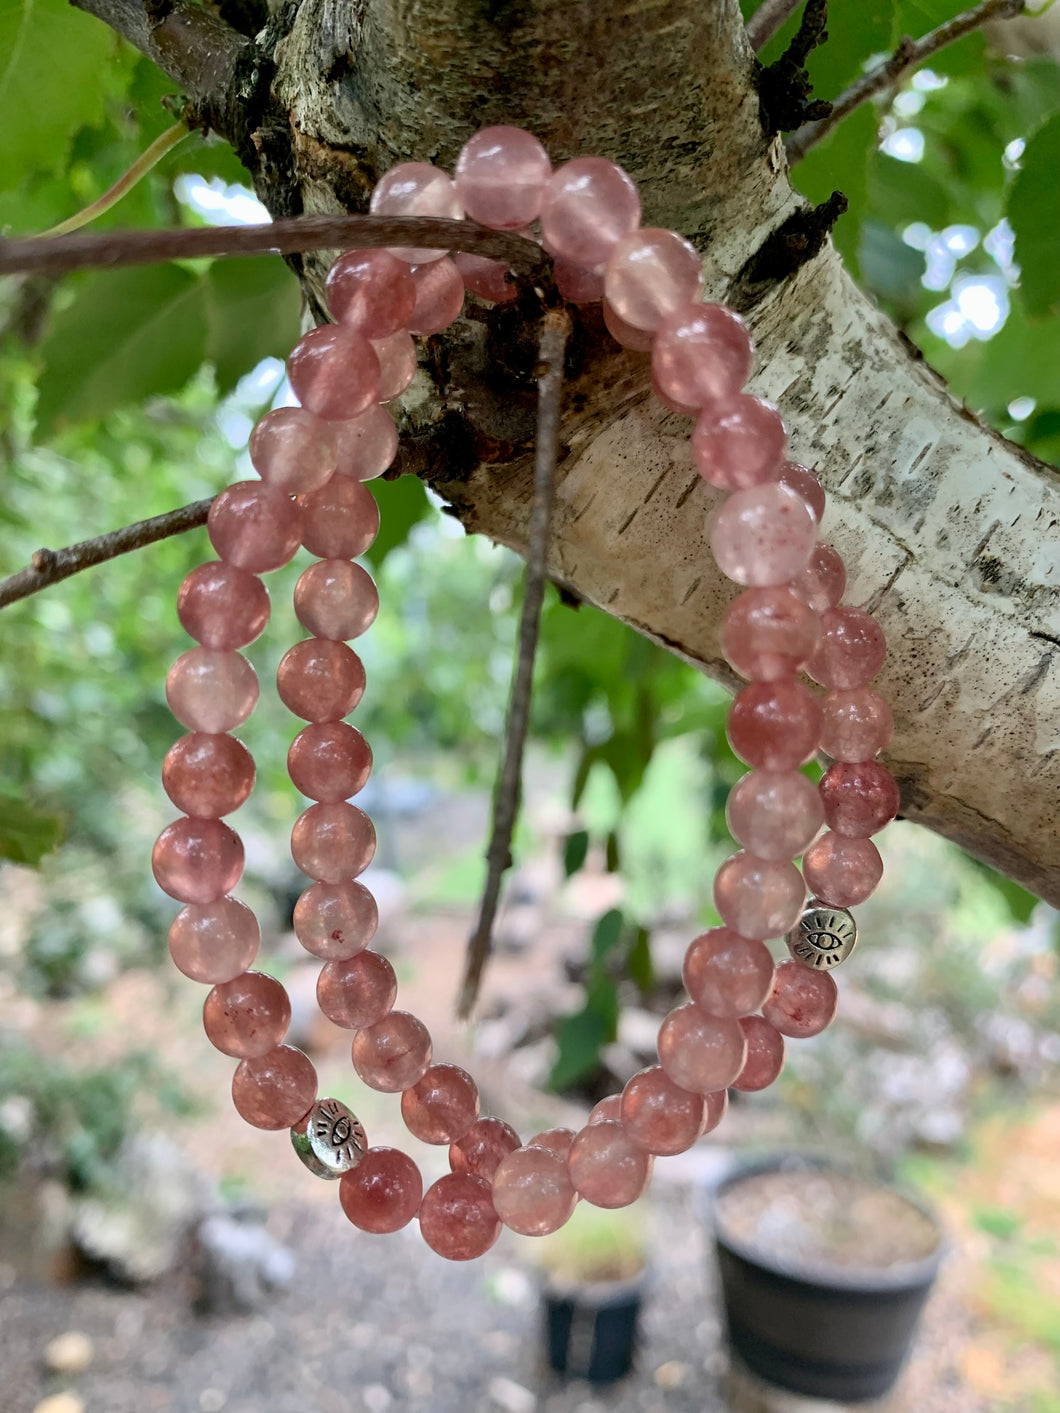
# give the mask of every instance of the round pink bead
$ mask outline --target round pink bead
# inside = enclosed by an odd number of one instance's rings
[[[518,230],[537,218],[551,170],[548,154],[538,139],[525,130],[512,126],[498,125],[481,129],[462,148],[454,168],[454,187],[467,215],[481,224],[495,229]]]
[[[302,543],[309,552],[323,559],[353,559],[364,553],[374,540],[379,529],[379,509],[375,498],[360,481],[345,475],[337,475],[326,485],[303,500]]]
[[[259,692],[258,680],[252,665],[241,654],[198,647],[183,654],[170,668],[166,681],[166,697],[173,715],[185,726],[194,731],[216,734],[230,731],[248,719],[257,703]]]
[[[465,252],[454,252],[451,257],[460,274],[466,290],[482,299],[497,303],[506,303],[516,299],[516,285],[507,279],[507,268],[504,262]]]
[[[464,285],[459,270],[450,258],[444,257],[438,261],[413,267],[412,274],[416,289],[416,298],[413,313],[409,321],[409,332],[418,335],[430,335],[447,328],[459,315],[463,307]]]
[[[324,960],[352,958],[363,949],[374,936],[378,923],[378,911],[374,897],[364,885],[354,881],[338,884],[315,883],[303,892],[294,907],[293,924],[300,943],[308,952]]]
[[[356,330],[370,340],[382,339],[407,326],[415,300],[415,290],[405,261],[382,249],[349,250],[338,257],[331,267],[326,280],[326,297],[330,311],[338,322]]]
[[[820,619],[804,602],[786,587],[750,589],[741,594],[728,608],[723,618],[721,639],[724,655],[737,673],[746,678],[766,682],[791,677],[805,665],[814,651],[820,632]]]
[[[330,424],[334,436],[336,451],[336,472],[359,481],[367,481],[380,475],[392,464],[398,448],[398,432],[392,416],[380,404],[374,404],[358,417]],[[388,349],[392,340],[383,340],[379,348]],[[413,349],[413,366],[415,362],[415,354]]]
[[[301,407],[281,407],[266,413],[255,426],[249,441],[249,453],[252,464],[264,482],[290,495],[307,493],[324,484],[336,470],[336,451],[333,426]]]
[[[692,1003],[670,1011],[659,1030],[658,1049],[661,1066],[669,1077],[679,1088],[703,1095],[726,1088],[738,1074],[744,1063],[746,1047],[744,1037],[737,1020],[708,1015]]]
[[[541,1132],[529,1140],[527,1146],[542,1147],[566,1160],[572,1143],[576,1135],[574,1130],[564,1127],[556,1127]]]
[[[636,328],[622,319],[604,297],[602,301],[602,313],[605,326],[617,342],[625,348],[640,352],[651,351],[653,344],[653,336],[650,332]]]
[[[826,771],[819,785],[826,823],[834,833],[850,838],[866,838],[882,829],[895,818],[900,807],[900,797],[897,784],[888,770],[874,760],[854,763],[837,762]]]
[[[427,163],[405,162],[394,166],[383,175],[375,186],[370,201],[370,210],[373,214],[396,216],[428,216],[462,220],[464,212],[453,183],[446,173]],[[442,258],[448,252],[444,249],[424,249],[413,247],[391,247],[391,253],[410,264],[423,264]]]
[[[568,1170],[573,1187],[584,1200],[598,1207],[614,1209],[629,1205],[641,1195],[650,1177],[650,1155],[632,1140],[620,1122],[609,1120],[585,1127],[575,1136],[568,1157]]]
[[[291,1020],[291,1005],[286,991],[279,981],[261,972],[248,971],[223,984],[216,985],[205,999],[203,1010],[204,1029],[212,1045],[226,1055],[241,1058],[259,1057],[278,1046],[286,1034]]]
[[[192,733],[178,740],[167,753],[162,767],[162,785],[171,801],[186,814],[201,818],[218,818],[239,808],[251,794],[255,776],[254,761],[247,748],[231,736],[220,734]]]
[[[540,218],[543,241],[551,252],[585,270],[601,270],[620,240],[637,228],[640,217],[640,199],[635,185],[626,173],[614,163],[598,157],[580,157],[556,169],[547,183],[541,206]]]
[[[821,728],[822,713],[816,698],[797,681],[785,680],[752,683],[737,694],[731,707],[727,725],[728,738],[734,752],[742,760],[755,767],[770,770],[795,770],[812,758],[816,751]]]
[[[799,494],[806,502],[815,521],[819,524],[823,516],[826,506],[825,491],[818,478],[812,471],[798,463],[786,459],[782,464],[778,477],[778,482]]]
[[[791,580],[790,586],[794,592],[804,599],[815,612],[822,614],[839,603],[846,589],[846,573],[844,564],[838,553],[828,544],[817,544],[805,568]]]
[[[222,560],[254,573],[261,573],[276,569],[290,561],[301,543],[301,510],[288,493],[266,482],[242,481],[229,486],[216,497],[210,509],[207,526],[211,544]]]
[[[719,869],[714,882],[715,906],[724,924],[744,937],[762,939],[784,935],[794,926],[800,915],[805,901],[805,888],[801,874],[793,863],[765,860],[741,851],[727,859]]]
[[[297,581],[294,592],[294,606],[298,619],[308,631],[321,638],[343,641],[360,636],[376,620],[379,604],[378,591],[370,575],[360,566],[344,559],[324,559],[307,568]]]
[[[781,962],[777,969],[773,990],[763,1007],[763,1018],[783,1035],[792,1038],[808,1038],[822,1032],[834,1019],[838,1005],[838,993],[835,982],[829,974],[804,966],[795,960]]]
[[[590,1112],[587,1121],[589,1125],[607,1120],[619,1120],[621,1115],[621,1094],[612,1094],[597,1102]]]
[[[260,930],[253,912],[242,903],[226,896],[209,903],[183,907],[171,924],[168,938],[170,954],[177,968],[192,980],[210,984],[227,982],[245,971],[254,962],[260,943]]]
[[[314,1104],[317,1094],[317,1079],[314,1066],[302,1051],[288,1045],[280,1045],[260,1056],[242,1060],[235,1072],[232,1083],[232,1094],[235,1107],[245,1121],[258,1128],[270,1130],[289,1128],[298,1122]]]
[[[743,937],[724,927],[711,929],[695,939],[686,952],[683,968],[684,985],[693,1003],[709,1015],[733,1019],[752,1013],[760,1007],[772,986],[774,971],[772,956],[762,941]]]
[[[686,417],[695,417],[699,409],[676,402],[659,385],[653,374],[652,389],[657,400],[670,411],[678,415]]]
[[[398,1093],[408,1088],[421,1078],[430,1064],[432,1045],[430,1034],[425,1025],[409,1012],[391,1011],[374,1025],[357,1030],[352,1047],[353,1064],[360,1078],[372,1088],[388,1093]]]
[[[288,753],[288,772],[297,789],[310,798],[323,803],[336,803],[356,794],[368,780],[372,765],[372,752],[361,733],[344,722],[313,723],[303,729],[294,739]]]
[[[558,292],[566,300],[573,303],[597,303],[603,300],[604,292],[604,277],[601,269],[591,270],[583,268],[564,259],[550,250],[549,253],[553,255],[553,272]],[[550,249],[545,242],[545,249]]]
[[[389,961],[376,951],[364,950],[351,958],[330,960],[321,968],[316,987],[317,1000],[321,1010],[331,1021],[342,1028],[357,1030],[374,1025],[390,1013],[396,1000],[398,988],[396,975]]]
[[[264,629],[269,619],[270,607],[268,592],[260,579],[244,570],[222,561],[214,561],[200,565],[188,574],[178,591],[177,610],[181,624],[189,635],[208,649],[224,651],[240,648],[254,641]]]
[[[803,857],[803,874],[811,894],[824,903],[835,907],[850,908],[866,900],[875,890],[883,876],[883,862],[878,850],[869,838],[846,838],[828,830],[812,844]]]
[[[519,1136],[510,1125],[494,1117],[484,1117],[476,1120],[462,1136],[451,1144],[449,1151],[450,1166],[454,1173],[468,1173],[487,1180],[492,1179],[502,1159],[521,1146]]]
[[[380,380],[378,394],[378,404],[387,403],[400,395],[411,385],[417,369],[417,358],[416,347],[409,332],[401,330],[384,339],[373,342],[373,346],[380,364]],[[379,408],[389,418],[390,414]],[[369,479],[363,476],[358,479]],[[427,265],[427,269],[435,268]]]
[[[893,733],[893,716],[886,700],[870,688],[864,687],[841,691],[831,691],[822,701],[821,749],[837,761],[855,762],[870,760],[886,747]]]
[[[711,1132],[717,1128],[727,1113],[728,1105],[728,1089],[724,1089],[704,1095],[705,1113],[705,1123],[703,1131],[704,1135]]]
[[[342,1175],[339,1186],[340,1203],[347,1217],[358,1229],[375,1234],[390,1234],[403,1228],[417,1215],[423,1195],[421,1175],[414,1161],[401,1151],[390,1147],[371,1147],[357,1165]]]
[[[304,407],[327,421],[341,421],[356,417],[377,400],[380,378],[378,359],[368,339],[359,333],[340,325],[328,325],[312,329],[299,340],[287,361],[287,372],[292,389]]]
[[[511,1230],[526,1236],[543,1236],[558,1230],[571,1216],[578,1196],[571,1182],[566,1159],[540,1146],[528,1146],[514,1151],[502,1160],[493,1179],[492,1192],[494,1207],[502,1222]]]
[[[786,445],[786,434],[780,414],[772,404],[753,396],[737,392],[708,404],[699,415],[691,440],[693,458],[700,473],[710,484],[727,491],[740,491],[775,482]],[[801,497],[797,497],[803,510],[812,518]]]
[[[419,1211],[421,1233],[428,1246],[445,1259],[456,1261],[471,1260],[483,1255],[496,1241],[503,1226],[494,1208],[490,1183],[482,1178],[467,1173],[450,1173],[437,1180],[424,1194]]]
[[[752,587],[772,587],[786,584],[806,567],[815,546],[816,528],[805,502],[793,492],[776,484],[765,484],[732,494],[717,513],[709,538],[718,566],[727,577],[742,585]]]
[[[832,608],[821,616],[821,638],[807,668],[809,675],[821,685],[834,690],[849,690],[865,686],[881,668],[886,656],[886,645],[883,631],[869,614],[855,608]]]
[[[152,867],[156,881],[164,892],[184,903],[210,904],[230,892],[238,882],[244,867],[244,850],[238,835],[220,820],[183,818],[165,828],[156,841],[152,854]]]
[[[365,687],[365,672],[360,658],[345,643],[323,638],[310,638],[296,644],[285,653],[277,668],[277,689],[281,700],[292,713],[310,722],[328,722],[340,720],[353,710],[362,698]]]
[[[432,1144],[450,1144],[462,1138],[476,1121],[479,1114],[479,1097],[477,1087],[469,1074],[461,1067],[451,1064],[435,1064],[430,1067],[416,1084],[404,1091],[401,1101],[402,1117],[409,1132],[422,1141]]]
[[[729,795],[726,813],[730,833],[749,853],[766,860],[779,861],[789,860],[799,855],[818,833],[823,823],[823,810],[817,786],[799,771],[778,772],[755,770],[743,776]]]
[[[653,376],[659,388],[675,401],[686,407],[701,408],[713,401],[729,398],[738,393],[750,375],[752,364],[752,344],[747,326],[737,313],[719,304],[689,304],[668,314],[657,327],[652,348]]]
[[[743,1091],[759,1091],[772,1084],[779,1075],[784,1065],[784,1040],[778,1029],[758,1014],[743,1018],[740,1022],[747,1040],[747,1061],[731,1087]]]
[[[624,237],[612,251],[605,273],[605,295],[612,308],[626,323],[654,333],[665,318],[695,300],[699,292],[702,274],[700,258],[692,244],[673,231],[659,228],[641,228]]]
[[[361,810],[345,802],[313,805],[302,814],[293,827],[291,838],[292,857],[300,870],[312,878],[326,883],[337,884],[353,878],[366,868],[375,854],[376,836],[371,819]]]
[[[637,1146],[654,1155],[669,1156],[684,1152],[696,1142],[703,1130],[706,1115],[703,1095],[678,1088],[660,1066],[653,1066],[634,1075],[627,1083],[621,1095],[621,1120],[624,1131]]]

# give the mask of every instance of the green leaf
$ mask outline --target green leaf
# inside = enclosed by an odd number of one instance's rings
[[[215,367],[218,394],[225,395],[265,357],[285,358],[299,336],[300,297],[297,281],[279,258],[218,260],[211,264],[204,279],[207,314],[207,357]]]
[[[809,56],[807,68],[813,81],[815,96],[833,101],[844,88],[860,75],[870,59],[892,49],[895,36],[895,6],[892,0],[863,0],[853,3],[834,3],[829,6],[826,41]]]
[[[1009,196],[1007,214],[1016,236],[1015,257],[1021,268],[1020,297],[1022,305],[1033,318],[1060,312],[1060,118],[1059,114],[1044,123],[1028,141],[1022,159],[1022,167],[1013,184]]]
[[[555,1092],[563,1092],[598,1068],[601,1048],[610,1041],[609,1028],[605,1018],[587,1006],[581,1012],[559,1018],[554,1033],[558,1048],[558,1054],[549,1076],[548,1087]]]
[[[990,884],[1005,903],[1012,921],[1025,926],[1041,900],[1017,883],[977,860],[973,860],[977,867],[988,880]]]
[[[650,946],[650,932],[643,926],[637,926],[634,943],[630,950],[626,964],[626,973],[642,994],[647,995],[654,989],[655,979]]]
[[[567,834],[564,845],[564,869],[565,877],[569,878],[583,866],[588,853],[589,839],[588,831],[580,830]]]
[[[61,841],[63,830],[61,819],[33,809],[20,798],[6,794],[0,795],[0,858],[19,864],[36,867],[44,856],[56,848]]]
[[[594,928],[591,944],[591,955],[593,968],[598,968],[621,942],[624,925],[624,915],[619,909],[611,909],[598,920]]]
[[[379,503],[381,514],[381,527],[378,536],[366,553],[366,558],[377,569],[391,551],[405,543],[414,524],[428,517],[433,511],[422,482],[416,476],[404,475],[392,481],[374,480],[371,487]]]
[[[1000,414],[1010,401],[1022,396],[1033,397],[1042,408],[1060,408],[1060,387],[1056,371],[1060,363],[1060,321],[1029,322],[1017,304],[1002,329],[992,339],[960,351],[964,356],[959,382],[954,384],[972,408]],[[944,367],[943,372],[952,379],[954,374]]]
[[[859,251],[859,264],[862,279],[873,293],[891,301],[900,308],[914,309],[921,291],[920,280],[925,268],[924,254],[905,244],[893,229],[876,221],[868,220],[862,225]]]
[[[855,274],[860,228],[868,203],[868,162],[875,150],[877,138],[877,117],[872,105],[864,105],[849,116],[793,169],[793,182],[815,205],[825,201],[835,189],[841,191],[848,198],[848,211],[839,220],[833,230],[833,240],[850,268]]]

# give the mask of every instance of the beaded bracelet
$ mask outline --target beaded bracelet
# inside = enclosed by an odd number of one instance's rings
[[[898,787],[876,758],[893,731],[889,707],[867,684],[884,663],[884,635],[868,613],[840,605],[846,576],[839,554],[816,539],[825,496],[814,473],[786,458],[786,431],[775,407],[741,391],[752,369],[752,343],[743,321],[726,307],[698,302],[702,269],[695,248],[673,231],[641,227],[638,191],[623,169],[600,157],[577,158],[553,171],[542,144],[517,127],[483,129],[462,149],[453,178],[427,163],[400,163],[376,184],[370,210],[381,215],[467,216],[490,228],[536,233],[553,256],[559,293],[573,302],[603,299],[604,322],[621,345],[651,353],[654,392],[669,410],[696,418],[691,453],[704,480],[728,494],[709,531],[718,567],[743,590],[723,616],[723,654],[748,685],[733,700],[727,729],[734,752],[752,768],[730,793],[728,827],[742,848],[719,867],[713,895],[722,924],[691,941],[682,973],[690,1001],[669,1012],[658,1033],[658,1062],[595,1107],[581,1132],[553,1128],[526,1143],[501,1119],[480,1116],[476,1084],[460,1066],[432,1063],[431,1037],[420,1019],[395,1007],[398,986],[391,963],[368,946],[378,924],[374,899],[357,878],[373,857],[376,836],[369,816],[348,801],[367,783],[373,756],[361,733],[345,721],[365,691],[364,667],[347,643],[370,627],[379,606],[374,582],[356,562],[379,530],[377,502],[364,485],[392,464],[398,433],[384,405],[408,388],[417,366],[412,336],[438,333],[460,315],[466,290],[495,303],[515,296],[501,263],[438,249],[360,250],[341,255],[326,280],[333,323],[306,333],[288,360],[289,381],[301,405],[267,412],[249,440],[257,481],[236,482],[215,499],[207,526],[218,559],[192,570],[178,591],[178,618],[197,645],[170,669],[166,697],[187,734],[166,754],[162,784],[184,817],[164,829],[152,852],[156,881],[183,906],[170,929],[171,956],[184,975],[213,986],[204,1004],[204,1030],[217,1049],[240,1060],[231,1088],[238,1113],[260,1129],[290,1129],[295,1150],[318,1176],[336,1178],[349,1221],[366,1232],[394,1232],[418,1216],[424,1240],[441,1256],[460,1261],[485,1253],[504,1226],[535,1236],[559,1229],[579,1198],[609,1209],[631,1204],[646,1188],[655,1157],[683,1152],[722,1120],[729,1089],[762,1090],[783,1067],[784,1039],[815,1036],[833,1020],[838,996],[829,970],[849,955],[858,935],[848,908],[871,895],[883,872],[871,836],[897,815]],[[287,755],[292,783],[313,802],[292,827],[292,857],[312,882],[296,903],[293,926],[303,947],[323,962],[316,993],[324,1015],[353,1032],[352,1066],[369,1088],[401,1095],[401,1117],[415,1138],[449,1146],[450,1171],[424,1192],[416,1163],[393,1147],[370,1147],[358,1119],[336,1099],[319,1099],[313,1063],[284,1040],[292,1010],[281,983],[251,968],[261,939],[253,912],[230,896],[243,871],[242,842],[222,819],[247,799],[255,779],[252,756],[230,733],[250,716],[259,694],[254,669],[238,651],[262,633],[271,609],[260,575],[288,563],[301,545],[317,557],[294,588],[295,612],[310,636],[287,651],[276,674],[280,699],[306,722]],[[834,760],[816,787],[799,769],[820,750]],[[764,939],[786,935],[792,958],[775,966]],[[821,700],[796,678],[802,670],[827,691]]]

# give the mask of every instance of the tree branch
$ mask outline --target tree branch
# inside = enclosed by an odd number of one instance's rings
[[[985,0],[980,4],[956,16],[917,41],[905,37],[893,54],[846,89],[834,102],[828,115],[802,126],[788,138],[785,145],[789,165],[795,165],[851,112],[865,102],[895,86],[909,71],[946,46],[991,21],[1015,17],[1024,10],[1023,0]]]
[[[760,53],[767,43],[782,27],[791,14],[797,9],[802,0],[765,0],[747,22],[746,31],[748,42],[755,53]]]

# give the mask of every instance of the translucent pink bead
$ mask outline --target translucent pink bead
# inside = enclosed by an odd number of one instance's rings
[[[881,668],[886,656],[886,645],[883,631],[869,614],[854,608],[833,608],[821,616],[821,638],[807,668],[809,675],[821,685],[834,690],[848,690],[865,686]]]
[[[490,1183],[482,1178],[467,1173],[450,1173],[437,1180],[424,1194],[419,1211],[421,1233],[428,1246],[445,1259],[460,1261],[475,1259],[485,1253],[496,1241],[503,1226],[494,1208]]]
[[[368,780],[372,765],[372,752],[361,733],[344,722],[310,724],[294,738],[288,753],[287,763],[290,776],[297,789],[310,798],[323,803],[336,803],[356,794]]]
[[[348,420],[359,415],[378,399],[380,372],[377,356],[368,339],[359,333],[340,325],[327,325],[310,330],[300,339],[287,360],[287,373],[292,388],[303,407],[328,421]]]
[[[414,1161],[401,1151],[390,1147],[371,1147],[358,1164],[341,1176],[339,1187],[340,1202],[347,1218],[359,1229],[374,1234],[390,1234],[403,1228],[417,1215],[422,1198],[422,1178]]]
[[[819,784],[826,822],[832,831],[849,838],[866,838],[882,829],[895,818],[900,807],[900,797],[898,787],[893,777],[885,767],[874,761],[855,763],[837,762],[826,771]]]
[[[614,1209],[629,1205],[641,1195],[650,1177],[650,1155],[632,1140],[620,1122],[610,1120],[584,1127],[575,1137],[568,1156],[568,1170],[573,1187],[584,1200],[598,1207]]]
[[[309,632],[321,638],[343,641],[360,636],[376,620],[379,604],[378,591],[372,578],[361,566],[344,559],[324,559],[312,565],[302,573],[295,586],[294,605],[298,619]]]
[[[774,482],[783,458],[787,440],[783,422],[776,407],[760,398],[737,392],[706,405],[699,416],[691,440],[692,455],[700,474],[711,484],[723,490],[739,491]]]
[[[589,1125],[607,1120],[619,1120],[621,1112],[621,1094],[612,1094],[597,1102],[590,1112],[587,1121]]]
[[[518,1134],[510,1125],[495,1117],[484,1117],[476,1120],[462,1136],[451,1144],[448,1157],[453,1173],[469,1173],[490,1181],[503,1158],[521,1146]]]
[[[167,753],[162,767],[162,785],[171,801],[186,814],[202,818],[218,818],[239,808],[251,794],[255,776],[254,761],[246,747],[233,737],[222,734],[193,733],[178,740]]]
[[[828,544],[817,544],[805,568],[791,580],[790,586],[794,592],[804,599],[815,612],[822,614],[839,603],[846,589],[846,571],[841,556]]]
[[[743,1018],[740,1022],[747,1040],[747,1058],[744,1067],[731,1087],[743,1091],[759,1091],[772,1084],[781,1072],[784,1062],[784,1039],[778,1030],[768,1021],[757,1014]]]
[[[373,342],[373,346],[380,364],[380,376],[378,399],[379,404],[390,402],[405,391],[411,385],[417,369],[416,347],[410,334],[402,329],[385,339]],[[384,413],[389,419],[389,413]]]
[[[345,475],[337,475],[326,485],[303,500],[302,543],[309,552],[321,558],[353,559],[364,553],[374,540],[379,529],[379,509],[375,498],[360,481]]]
[[[465,289],[480,298],[496,303],[506,303],[515,299],[517,291],[516,285],[507,279],[507,268],[504,262],[465,252],[454,252],[451,258],[460,273]]]
[[[803,874],[811,894],[824,903],[837,907],[850,908],[866,900],[875,890],[883,876],[883,861],[876,846],[868,838],[849,838],[827,831],[809,847],[803,858]]]
[[[416,288],[416,299],[413,313],[409,321],[409,332],[418,335],[430,335],[447,328],[459,315],[463,307],[464,285],[459,270],[450,258],[444,257],[438,261],[413,267],[412,275]]]
[[[786,459],[781,466],[777,481],[799,494],[806,502],[815,521],[819,524],[823,516],[826,505],[825,491],[818,478],[812,471],[798,463]]]
[[[207,648],[219,651],[233,650],[249,644],[261,634],[269,620],[270,606],[268,592],[260,579],[244,570],[222,561],[214,561],[200,565],[188,574],[178,591],[177,610],[179,619],[187,634]]]
[[[516,230],[526,226],[539,215],[546,184],[551,174],[551,165],[545,148],[531,133],[513,126],[499,125],[481,129],[462,147],[454,171],[454,187],[467,215],[481,224],[495,229]]]
[[[224,1054],[240,1058],[251,1058],[263,1055],[281,1043],[288,1030],[291,1017],[291,1005],[286,991],[279,981],[263,973],[248,971],[223,984],[216,985],[205,999],[203,1010],[204,1029],[212,1045]]]
[[[818,833],[823,823],[823,810],[816,784],[798,771],[779,772],[755,770],[743,776],[730,793],[726,809],[729,832],[748,852],[762,859],[774,861],[790,860],[799,855]]]
[[[352,958],[363,949],[374,936],[378,923],[378,911],[374,897],[362,883],[348,881],[340,884],[315,883],[301,894],[294,908],[293,925],[299,941],[309,953],[325,960]]]
[[[710,541],[718,566],[727,577],[742,585],[752,587],[772,587],[786,584],[806,567],[815,546],[816,527],[805,502],[794,493],[776,484],[766,484],[735,492],[718,511],[710,535]]]
[[[787,588],[776,587],[751,589],[743,593],[730,605],[723,618],[721,639],[724,655],[735,670],[745,678],[762,681],[790,678],[806,664],[814,650],[820,633],[820,620],[805,602]]]
[[[707,1014],[731,1019],[735,1019],[758,1010],[772,986],[774,970],[772,956],[762,941],[741,937],[724,926],[704,932],[689,945],[683,965],[683,980],[687,991],[694,1004]]]
[[[540,220],[544,243],[555,254],[583,269],[598,270],[606,263],[618,242],[637,228],[640,217],[640,199],[635,185],[626,173],[614,163],[598,157],[581,157],[567,163],[556,170],[548,181],[542,202]]]
[[[702,276],[700,257],[692,244],[674,231],[660,228],[641,228],[624,237],[613,250],[605,270],[605,295],[612,308],[624,321],[634,327],[655,332],[664,318],[694,301],[698,295]]]
[[[258,1128],[270,1130],[289,1128],[298,1122],[314,1104],[317,1094],[317,1079],[314,1067],[304,1052],[290,1046],[280,1045],[261,1056],[242,1060],[235,1072],[232,1083],[232,1094],[235,1107],[245,1121]]]
[[[777,968],[773,991],[763,1007],[763,1017],[783,1035],[792,1038],[808,1038],[822,1032],[833,1021],[838,1005],[838,994],[835,982],[828,973],[806,967],[795,960],[781,962]]]
[[[339,323],[356,330],[370,340],[382,339],[407,326],[415,299],[415,290],[405,261],[382,249],[350,250],[339,256],[332,265],[326,280],[326,296],[330,312]]]
[[[199,904],[211,903],[229,893],[239,881],[244,867],[244,850],[238,835],[220,820],[183,818],[165,828],[156,841],[152,854],[152,867],[156,881],[164,892],[184,903]]]
[[[633,327],[621,318],[604,297],[602,301],[602,315],[605,326],[617,342],[625,348],[640,352],[651,351],[653,344],[653,333]]]
[[[576,1135],[573,1129],[562,1127],[556,1127],[541,1132],[529,1140],[527,1146],[535,1146],[544,1148],[566,1160],[571,1145]]]
[[[558,1230],[569,1218],[578,1199],[571,1181],[566,1159],[540,1146],[526,1146],[508,1155],[499,1166],[492,1183],[493,1204],[500,1219],[511,1230],[526,1236],[543,1236]]]
[[[680,416],[691,417],[697,416],[698,409],[678,402],[667,394],[659,385],[653,374],[652,389],[657,400],[670,411]]]
[[[345,421],[330,424],[335,440],[337,473],[361,481],[367,481],[380,475],[392,464],[398,448],[398,432],[392,416],[380,404],[374,404],[358,417]],[[380,348],[388,346],[391,340],[381,341]],[[415,362],[415,354],[413,349],[413,366]]]
[[[210,509],[207,526],[211,544],[222,560],[254,573],[263,573],[280,567],[293,557],[301,542],[301,509],[288,493],[266,482],[242,481],[229,486],[216,497]]]
[[[476,1121],[479,1114],[479,1097],[477,1087],[469,1074],[461,1067],[451,1064],[435,1064],[430,1067],[416,1084],[404,1091],[401,1101],[402,1117],[410,1133],[421,1141],[433,1144],[450,1144],[462,1138]]]
[[[367,867],[374,855],[376,844],[376,834],[371,819],[361,810],[345,802],[313,805],[302,814],[293,826],[291,838],[292,857],[299,869],[313,879],[327,883],[338,884],[355,877]]]
[[[321,968],[316,987],[317,1000],[321,1010],[331,1021],[342,1028],[358,1030],[373,1025],[384,1018],[393,1009],[398,989],[396,974],[390,962],[380,954],[371,950],[363,950],[351,958],[330,960]]]
[[[704,1095],[705,1111],[705,1123],[703,1131],[704,1135],[711,1132],[718,1127],[725,1116],[728,1108],[728,1088]]]
[[[703,1130],[706,1115],[703,1096],[678,1088],[660,1066],[653,1066],[634,1075],[627,1083],[621,1095],[621,1120],[624,1131],[637,1146],[654,1155],[669,1156],[684,1152],[696,1142]]]
[[[658,1047],[661,1066],[669,1077],[679,1088],[703,1095],[726,1088],[738,1074],[745,1060],[745,1040],[737,1020],[708,1015],[692,1003],[670,1011],[659,1030]]]
[[[336,453],[333,426],[301,407],[281,407],[268,412],[259,420],[250,436],[249,453],[252,464],[263,481],[288,494],[304,494],[316,489],[328,480],[336,469]]]
[[[751,339],[746,323],[733,311],[719,304],[689,304],[674,311],[663,319],[656,330],[652,351],[652,374],[660,389],[683,406],[701,408],[713,401],[729,398],[738,393],[750,375],[753,360]]]
[[[741,851],[727,859],[719,869],[714,882],[715,906],[724,924],[744,937],[762,939],[785,935],[798,920],[805,900],[805,888],[801,874],[793,863],[765,860]]]
[[[585,269],[564,259],[550,250],[553,255],[553,272],[557,289],[563,298],[573,303],[597,303],[603,299],[604,289],[604,280],[602,269],[596,270]],[[549,248],[545,242],[545,249]]]
[[[430,1064],[432,1046],[429,1031],[418,1018],[405,1011],[391,1011],[374,1025],[357,1030],[352,1047],[353,1065],[358,1075],[369,1087],[388,1093],[398,1093],[408,1088],[421,1078]]]
[[[252,665],[240,654],[197,647],[181,655],[169,670],[166,681],[166,697],[171,710],[180,723],[193,731],[217,734],[230,731],[248,719],[257,703],[259,692],[258,680]]]
[[[841,691],[831,691],[822,701],[821,748],[835,760],[853,762],[870,760],[888,745],[893,732],[893,715],[885,699],[871,689],[864,687]]]
[[[323,638],[310,638],[294,645],[285,654],[277,668],[277,689],[281,700],[294,714],[310,722],[338,721],[354,709],[361,699],[365,688],[365,672],[360,658],[345,643]]]
[[[447,174],[427,163],[405,162],[394,166],[381,177],[375,187],[370,200],[370,210],[373,214],[397,216],[429,216],[460,220],[464,213],[453,183]],[[391,253],[410,264],[423,264],[442,258],[448,252],[444,249],[422,249],[414,247],[391,247]]]
[[[260,943],[260,930],[253,912],[242,903],[226,896],[209,903],[183,907],[171,924],[168,938],[170,954],[177,968],[192,980],[210,984],[226,982],[248,969],[255,959]]]
[[[812,758],[816,751],[821,727],[821,709],[815,697],[799,683],[789,678],[776,681],[755,682],[741,690],[734,699],[727,723],[728,738],[734,752],[742,760],[755,767],[770,770],[795,770]]]

